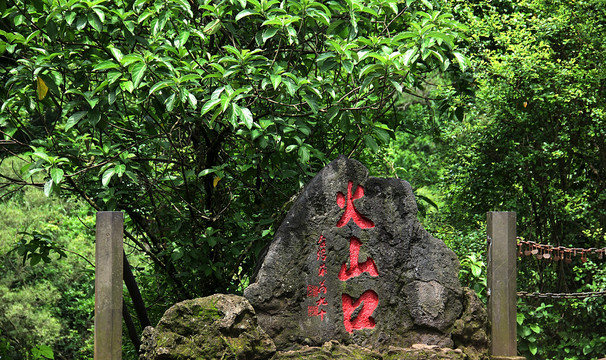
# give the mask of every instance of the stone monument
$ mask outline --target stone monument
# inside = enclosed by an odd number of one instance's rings
[[[244,294],[255,309],[260,327],[272,338],[278,350],[288,350],[301,345],[319,346],[330,341],[357,345],[379,350],[422,344],[453,347],[453,331],[456,320],[461,317],[466,300],[458,279],[459,264],[455,254],[440,240],[434,238],[422,227],[417,218],[417,207],[410,184],[400,179],[368,177],[368,171],[360,162],[341,156],[329,164],[312,179],[290,209],[261,260],[261,265]]]

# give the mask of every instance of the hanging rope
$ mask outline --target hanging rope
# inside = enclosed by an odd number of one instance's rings
[[[601,260],[606,253],[606,248],[571,248],[560,246],[555,246],[537,243],[533,241],[526,241],[518,238],[518,256],[535,256],[538,260],[555,261],[563,261],[567,263],[571,263],[573,257],[580,256],[583,263],[588,260],[587,255],[594,255]],[[537,298],[560,299],[582,299],[594,297],[602,297],[606,296],[606,291],[585,292],[571,293],[546,293],[519,291],[516,295],[521,298]]]
[[[523,291],[519,291],[521,292],[517,292],[517,296],[521,298],[539,298],[562,299],[581,299],[595,297],[602,297],[606,296],[606,291],[587,292],[569,293],[543,293],[535,292],[531,293]]]
[[[541,244],[531,241],[518,240],[517,247],[518,245],[518,256],[535,256],[538,260],[557,261],[564,261],[568,263],[572,262],[572,258],[580,255],[582,263],[586,263],[588,255],[594,255],[601,260],[606,253],[606,248],[591,248],[587,249],[581,248],[571,248],[560,246],[555,247],[551,245]]]

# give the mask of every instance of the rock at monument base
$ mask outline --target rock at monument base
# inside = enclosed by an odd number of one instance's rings
[[[258,327],[256,316],[246,298],[233,295],[214,295],[209,297],[185,301],[175,305],[168,310],[155,328],[146,327],[143,333],[140,360],[238,359],[275,360],[305,359],[310,360],[487,360],[486,351],[482,352],[471,345],[455,349],[423,344],[414,344],[408,348],[391,346],[381,351],[352,344],[344,344],[334,340],[325,343],[319,346],[297,345],[290,350],[277,351],[271,339]],[[461,326],[462,332],[455,337],[455,341],[464,341],[466,337],[477,338],[476,333],[484,329],[476,317],[482,318],[482,310],[485,319],[485,312],[480,302],[474,303],[473,294],[470,306],[465,309],[463,319],[467,320],[472,326]],[[466,289],[466,294],[473,291]]]
[[[183,360],[206,359],[269,359],[276,351],[274,343],[258,325],[254,310],[250,304],[241,296],[216,294],[208,297],[184,301],[177,304],[167,310],[155,328],[148,327],[144,330],[140,354],[140,360]]]
[[[468,354],[470,360],[478,360],[483,359],[488,352],[489,343],[486,308],[474,291],[468,288],[464,288],[465,300],[465,307],[463,313],[460,318],[455,321],[452,331],[452,336],[456,346]]]
[[[298,344],[319,346],[331,340],[383,350],[391,346],[407,347],[415,343],[454,347],[450,331],[463,310],[463,293],[458,280],[459,264],[455,254],[440,240],[434,238],[422,227],[417,218],[417,206],[410,184],[400,179],[368,177],[368,171],[361,163],[341,156],[322,169],[305,188],[285,217],[263,259],[257,275],[243,294],[255,309],[261,326],[274,341],[279,350],[288,350]]]
[[[330,341],[319,347],[315,347],[303,346],[295,350],[277,352],[271,360],[307,359],[305,360],[467,360],[468,358],[461,350],[455,349],[443,348],[422,344],[414,344],[409,348],[390,347],[382,353],[375,350],[364,348],[354,344],[346,345],[341,344],[336,341]]]

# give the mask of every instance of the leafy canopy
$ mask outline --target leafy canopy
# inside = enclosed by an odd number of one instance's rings
[[[284,203],[326,162],[341,153],[352,155],[376,150],[391,139],[403,118],[396,105],[401,96],[425,88],[427,80],[438,76],[455,81],[469,65],[457,47],[465,27],[426,0],[353,0],[321,2],[304,0],[143,1],[18,0],[1,7],[0,50],[2,56],[0,102],[0,145],[3,156],[14,154],[28,162],[13,183],[29,182],[44,188],[46,193],[76,194],[98,209],[126,212],[129,242],[148,257],[161,278],[160,293],[179,298],[242,288],[262,246],[269,240]],[[45,175],[43,183],[31,180],[36,172]]]

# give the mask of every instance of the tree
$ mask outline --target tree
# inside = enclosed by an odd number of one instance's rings
[[[606,72],[603,67],[606,51],[603,41],[606,29],[598,19],[606,18],[606,6],[600,1],[564,2],[534,0],[518,2],[490,1],[457,2],[452,5],[470,28],[470,56],[475,66],[476,98],[464,122],[453,125],[447,133],[454,146],[447,155],[448,169],[444,190],[452,224],[461,229],[477,227],[489,210],[512,210],[518,213],[518,234],[526,239],[555,246],[601,248],[606,238],[606,155],[605,92]],[[604,352],[603,341],[606,337],[601,319],[606,309],[602,298],[572,300],[553,305],[540,305],[541,301],[523,301],[519,313],[537,315],[520,324],[520,348],[528,357],[568,359],[597,357]],[[550,292],[601,291],[606,284],[603,269],[591,259],[583,267],[576,263],[525,262],[520,267],[519,286],[521,290]]]
[[[34,1],[10,1],[1,8],[0,43],[2,81],[0,127],[2,156],[13,155],[26,161],[20,176],[7,179],[10,183],[43,187],[46,194],[77,195],[98,210],[123,210],[127,215],[127,238],[137,250],[143,252],[157,271],[156,301],[164,306],[176,300],[223,291],[236,292],[246,285],[259,251],[268,242],[289,198],[326,162],[341,153],[353,155],[388,142],[402,119],[396,105],[402,94],[416,94],[438,73],[454,82],[469,65],[457,47],[465,27],[427,1],[355,0],[321,2],[301,0],[279,2],[275,0],[61,1],[38,0]],[[32,181],[31,175],[44,173],[44,182]]]
[[[4,195],[0,204],[0,252],[2,256],[0,261],[0,356],[4,359],[75,359],[92,358],[93,342],[92,334],[94,306],[94,265],[89,259],[94,258],[94,250],[90,245],[90,239],[94,234],[94,214],[88,205],[71,199],[59,200],[45,197],[41,189],[32,188],[18,189],[14,186],[2,188],[5,182],[0,179],[0,195]],[[8,158],[0,167],[0,174],[10,175],[22,165]],[[27,252],[28,247],[36,243],[34,237],[43,247],[26,259],[21,255]]]

